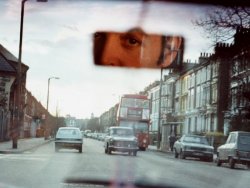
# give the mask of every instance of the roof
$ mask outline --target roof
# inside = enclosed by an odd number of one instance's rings
[[[0,71],[9,72],[15,72],[15,70],[8,62],[2,55],[1,53],[0,55]]]
[[[125,94],[121,97],[124,98],[129,98],[142,99],[148,99],[146,95],[132,94]]]
[[[1,54],[9,61],[19,62],[18,61],[18,59],[5,48],[0,44],[0,54]]]
[[[3,57],[6,61],[13,69],[12,71],[16,72],[14,71],[17,70],[18,62],[19,60],[10,52],[0,44],[0,56],[2,56],[2,59]],[[21,72],[26,71],[30,68],[28,66],[23,63],[22,62],[22,67],[25,67],[21,69],[24,70]]]
[[[80,129],[77,127],[61,127],[58,129]]]

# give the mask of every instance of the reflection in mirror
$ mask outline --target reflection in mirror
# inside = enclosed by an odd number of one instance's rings
[[[142,29],[135,28],[123,33],[113,32],[108,32],[100,31],[93,34],[93,44],[94,61],[96,65],[109,66],[113,66],[143,68],[177,68],[181,66],[183,56],[184,46],[184,39],[179,36],[167,36],[152,34],[146,34]]]

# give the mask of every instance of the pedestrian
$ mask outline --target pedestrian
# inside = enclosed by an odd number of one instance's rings
[[[172,133],[169,137],[170,150],[173,152],[173,147],[176,140],[176,136],[173,134]]]

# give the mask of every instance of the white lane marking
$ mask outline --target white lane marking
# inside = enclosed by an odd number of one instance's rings
[[[2,160],[6,160],[10,161],[17,160],[15,161],[20,160],[29,160],[40,161],[44,161],[48,160],[49,156],[50,155],[38,155],[22,154],[2,154],[1,156],[0,154],[0,159]]]

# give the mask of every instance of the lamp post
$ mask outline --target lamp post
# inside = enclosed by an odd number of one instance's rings
[[[50,81],[52,79],[61,79],[58,77],[49,77],[48,79],[48,83],[47,96],[47,104],[46,109],[48,112],[49,108],[48,110],[49,104],[49,95]]]
[[[48,114],[49,114],[49,108],[48,110],[49,106],[49,96],[50,82],[51,79],[61,79],[58,77],[49,77],[48,79],[48,83],[47,98],[47,102],[46,109]],[[47,130],[48,132],[47,127],[48,129],[47,125],[48,123],[47,119],[48,121],[48,116],[47,117],[45,127],[45,133],[44,138],[45,140],[48,139],[48,135]]]
[[[21,18],[20,23],[19,42],[19,51],[18,58],[17,77],[17,87],[16,98],[17,114],[14,115],[16,116],[15,119],[14,128],[12,138],[12,147],[13,149],[17,149],[18,143],[18,136],[19,132],[18,132],[20,120],[21,110],[21,86],[22,82],[21,78],[22,72],[21,68],[22,54],[22,48],[23,30],[23,24],[24,14],[24,10],[25,2],[28,0],[22,0],[21,5]],[[47,2],[47,0],[37,0],[37,2]]]

